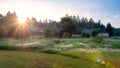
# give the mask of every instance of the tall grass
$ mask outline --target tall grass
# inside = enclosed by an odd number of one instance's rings
[[[98,63],[98,59],[101,58],[104,62],[105,60],[106,64],[102,64],[105,68],[116,68],[114,67],[118,68],[119,66],[118,65],[119,63],[115,61],[113,62],[110,61],[113,60],[113,57],[109,55],[109,57],[110,59],[106,59],[108,58],[108,56],[105,55],[110,54],[112,53],[105,53],[104,51],[104,53],[100,51],[96,52],[87,52],[75,50],[70,50],[68,51],[61,52],[61,56],[62,55],[74,58],[81,59],[85,61],[91,62],[91,63],[95,64],[99,64],[101,63]],[[113,63],[118,63],[116,65]],[[117,54],[118,54],[118,53],[117,52]],[[119,56],[120,56],[120,55],[119,54]],[[119,62],[120,62],[120,61],[119,60]]]
[[[101,51],[92,53],[84,52],[79,51],[79,48],[84,48],[88,49],[93,48],[107,48],[105,47],[110,48],[120,48],[120,40],[115,40],[108,38],[104,38],[102,42],[100,43],[95,42],[93,39],[94,38],[72,38],[66,39],[50,38],[46,38],[42,39],[0,39],[0,50],[8,50],[23,51],[35,51],[47,53],[52,54],[58,54],[63,55],[69,57],[70,57],[81,60],[81,59],[87,62],[94,63],[92,64],[97,64],[97,59],[100,58],[104,59],[106,60],[108,56],[104,56],[104,53],[102,52]],[[16,46],[16,44],[25,43],[31,43],[33,42],[39,42],[38,46],[30,46],[26,47],[22,46]],[[112,68],[111,64],[106,64],[108,65],[104,65],[107,67],[111,66]],[[110,62],[114,60],[107,59],[111,61],[109,62],[112,63]],[[118,63],[114,61],[117,64],[116,66],[118,66]],[[110,58],[112,59],[112,55]]]
[[[43,39],[0,39],[0,49],[2,50],[6,49],[5,50],[9,49],[10,50],[14,49],[12,50],[22,50],[22,49],[24,50],[25,48],[32,51],[35,50],[37,51],[38,49],[38,51],[43,50],[48,50],[52,49],[56,50],[58,49],[62,51],[62,50],[66,50],[80,48],[107,48],[105,47],[110,48],[120,48],[120,40],[115,40],[108,38],[104,38],[101,43],[98,43],[95,41],[100,39],[98,38],[93,39],[95,38],[72,38],[66,39],[50,38],[45,38]],[[39,43],[38,46],[28,47],[20,47],[19,45],[19,47],[15,45],[18,44],[31,43],[33,42],[37,42]]]

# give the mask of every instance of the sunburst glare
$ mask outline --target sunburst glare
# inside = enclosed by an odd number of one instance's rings
[[[19,17],[18,20],[20,24],[24,24],[26,20],[25,18],[21,17]]]

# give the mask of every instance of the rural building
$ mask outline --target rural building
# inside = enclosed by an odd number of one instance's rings
[[[99,32],[98,35],[101,36],[105,37],[109,37],[109,33],[105,30],[103,30]]]

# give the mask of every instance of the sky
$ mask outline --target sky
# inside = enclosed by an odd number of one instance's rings
[[[61,17],[65,16],[65,14],[74,15],[79,15],[80,18],[85,17],[89,18],[93,18],[96,22],[100,19],[103,24],[106,25],[109,21],[114,27],[119,28],[120,28],[120,0],[0,0],[0,13],[5,15],[8,11],[14,12],[15,11],[20,19],[26,19],[28,17],[34,17],[39,21],[41,19],[43,20],[47,18],[47,19],[51,19],[54,20],[59,21]]]

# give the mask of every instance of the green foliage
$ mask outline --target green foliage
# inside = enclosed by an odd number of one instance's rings
[[[8,38],[8,37],[12,38],[10,37],[14,38],[12,37],[17,38],[22,38],[20,37],[24,38],[29,37],[29,29],[27,24],[29,23],[26,23],[23,25],[20,24],[18,20],[18,18],[15,12],[11,13],[9,10],[6,14],[7,15],[2,16],[4,15],[0,15],[0,38]],[[19,34],[22,33],[24,34]]]
[[[108,42],[112,45],[111,48],[120,48],[120,41],[118,40],[113,40],[115,39],[111,40]]]
[[[98,37],[88,38],[72,38],[66,39],[68,38],[64,39],[52,38],[48,39],[50,38],[44,39],[25,39],[27,40],[21,39],[22,40],[14,39],[1,39],[0,42],[0,50],[10,50],[25,51],[38,51],[47,50],[47,48],[54,49],[56,50],[57,49],[61,51],[64,50],[68,50],[78,48],[96,48],[98,47],[103,48],[107,47],[108,48],[120,48],[119,44],[120,45],[119,41],[120,43],[120,40],[115,40],[107,38],[105,38],[97,36]],[[39,46],[26,46],[28,47],[20,46],[15,46],[19,44],[20,44],[20,45],[28,43],[33,43],[35,42],[39,42],[39,44],[36,44]]]
[[[97,63],[97,59],[100,57],[103,58],[103,56],[101,52],[100,51],[98,52],[90,52],[84,51],[80,51],[76,49],[73,50],[65,51],[61,53],[63,55],[75,58],[82,59],[88,61],[92,63]]]
[[[51,32],[49,28],[45,28],[43,31],[43,35],[44,34],[46,38],[50,37],[50,33],[51,35],[50,31]]]
[[[81,51],[76,49],[75,49],[73,50],[65,51],[61,53],[62,55],[74,58],[79,59],[85,60],[86,61],[90,61],[88,62],[95,64],[99,64],[97,62],[98,58],[102,58],[105,62],[108,62],[104,65],[101,65],[98,67],[103,68],[115,68],[113,67],[118,68],[119,68],[119,64],[120,60],[119,62],[120,58],[119,59],[120,55],[118,52],[100,52],[102,51],[94,52]],[[117,60],[118,60],[118,61],[117,62]]]
[[[55,27],[54,29],[50,31],[51,38],[52,37],[57,37],[57,31],[56,33],[57,29]]]
[[[59,38],[63,37],[64,32],[66,32],[70,34],[70,36],[71,38],[72,34],[81,34],[81,31],[85,29],[94,29],[105,30],[105,28],[103,24],[99,24],[101,23],[100,20],[98,22],[94,22],[94,21],[91,17],[88,21],[88,19],[83,17],[83,18],[80,19],[79,16],[73,16],[75,15],[71,16],[67,15],[61,18],[61,21],[58,22],[46,19],[46,20],[42,22],[41,20],[39,21],[35,20],[37,19],[33,17],[31,19],[27,18],[26,22],[25,22],[27,25],[24,24],[25,29],[24,30],[20,30],[23,28],[17,23],[19,22],[18,19],[17,15],[14,11],[12,14],[9,10],[6,14],[7,15],[4,15],[0,14],[0,26],[1,24],[0,33],[1,33],[0,37],[1,36],[3,37],[4,34],[4,37],[11,37],[10,38],[14,36],[16,37],[14,38],[18,38],[21,37],[25,38],[29,37],[30,34],[34,34],[38,33],[40,34],[42,33],[38,31],[40,30],[35,29],[37,28],[41,30],[45,36],[46,37],[61,37]],[[110,29],[108,29],[109,27],[107,29],[111,36],[112,34],[113,36],[112,30]],[[94,37],[96,34],[96,32],[94,32],[93,35]],[[7,31],[5,32],[3,32],[1,30]],[[23,33],[24,35],[24,36],[20,34]],[[85,36],[88,36],[86,33]],[[15,25],[13,25],[10,24],[14,24]],[[12,25],[11,26],[10,26],[8,25]],[[114,33],[117,34],[119,33]],[[7,35],[7,36],[6,35],[7,32]],[[19,27],[21,28],[18,28]],[[14,35],[15,34],[17,35]]]
[[[110,23],[108,23],[106,29],[110,36],[113,36],[114,32],[113,34],[113,28]]]
[[[92,40],[94,41],[92,42],[98,43],[102,43],[104,38],[101,36],[97,35],[95,38],[94,36]]]
[[[7,37],[8,33],[8,29],[7,31],[6,27],[2,26],[0,26],[0,38],[4,38]]]
[[[81,34],[82,30],[78,25],[76,28],[76,34]]]
[[[88,67],[95,68],[104,68],[104,67],[98,64],[91,63],[91,62],[80,59],[75,59],[68,56],[69,57],[55,54],[39,53],[35,52],[24,52],[8,51],[0,51],[0,59],[1,65],[0,63],[0,68],[14,68],[12,67],[17,68],[90,68]]]
[[[114,30],[114,36],[120,36],[120,28],[114,28],[113,32]]]
[[[63,55],[67,57],[68,58],[75,58],[77,60],[82,60],[90,63],[89,64],[89,65],[94,64],[96,63],[97,58],[101,57],[102,56],[105,60],[106,58],[105,56],[104,58],[104,53],[100,52],[102,51],[97,52],[93,53],[95,52],[89,52],[90,47],[91,48],[96,48],[97,50],[97,47],[106,47],[107,45],[111,45],[112,48],[119,48],[120,42],[119,44],[120,40],[114,40],[109,38],[105,38],[103,42],[99,43],[94,41],[93,42],[93,38],[74,38],[64,39],[52,38],[48,39],[48,38],[46,39],[32,39],[26,40],[28,39],[24,40],[24,39],[20,41],[21,40],[11,39],[0,39],[0,50],[18,51],[34,51],[34,54],[37,50],[37,52],[41,52],[50,54],[55,55],[55,54],[59,55]],[[22,46],[14,46],[15,44],[22,43],[34,42],[36,41],[40,43],[38,46],[30,46],[26,47]],[[118,62],[117,64],[116,60],[113,59],[113,60],[111,58],[118,57],[120,56],[113,56],[115,54],[111,54],[113,55],[111,56],[105,55],[110,58],[106,60],[108,61],[107,62],[109,61],[107,60],[114,61],[113,63],[115,62],[116,64],[114,65],[118,65]],[[81,52],[80,48],[81,49],[84,49],[82,50],[86,49],[85,51]],[[94,40],[96,40],[101,39],[99,38],[95,39]],[[100,68],[101,64],[100,66],[97,64],[95,65],[98,65]],[[103,65],[102,68],[104,67]],[[88,48],[88,52],[87,50]],[[108,51],[107,53],[109,53]],[[94,67],[96,68],[98,67]],[[27,54],[28,56],[28,53]],[[109,65],[108,66],[109,68]]]
[[[97,36],[98,32],[98,30],[94,30],[93,29],[92,34],[93,37]]]
[[[62,25],[62,29],[63,27],[64,32],[70,33],[71,34],[75,32],[75,27],[76,29],[75,23],[71,16],[67,15],[64,17],[62,17],[60,22]]]
[[[87,37],[88,39],[89,36],[90,35],[84,32],[82,32],[81,35],[83,37]]]
[[[62,42],[58,39],[56,39],[52,41],[56,44],[58,44]]]
[[[66,32],[64,32],[63,37],[65,38],[69,38],[70,37],[70,33]]]

